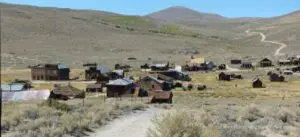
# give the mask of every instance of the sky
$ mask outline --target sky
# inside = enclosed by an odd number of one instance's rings
[[[215,13],[223,16],[230,17],[270,17],[277,16],[289,13],[300,9],[300,0],[146,0],[148,1],[142,0],[0,0],[1,2],[10,3],[32,5],[40,6],[45,7],[58,7],[62,8],[83,9],[87,9],[107,11],[117,13],[129,15],[144,15],[160,10],[173,6],[182,6],[196,10],[202,12],[211,13]]]

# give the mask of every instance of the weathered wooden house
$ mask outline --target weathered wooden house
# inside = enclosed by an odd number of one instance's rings
[[[84,91],[74,87],[71,85],[70,84],[66,85],[61,85],[55,84],[53,89],[51,91],[50,96],[49,98],[61,100],[66,100],[76,98],[85,98],[85,93]]]
[[[293,71],[291,70],[284,70],[283,73],[285,75],[293,75]]]
[[[103,90],[103,84],[97,83],[93,83],[95,84],[88,84],[86,88],[86,92],[103,92],[102,88]]]
[[[293,64],[291,60],[287,59],[285,60],[278,60],[277,64],[281,66],[288,65],[292,65]]]
[[[221,64],[218,66],[218,70],[226,70],[226,64]]]
[[[153,71],[165,71],[169,69],[169,62],[166,64],[152,64],[150,67],[152,72]]]
[[[172,78],[176,80],[187,81],[191,81],[191,79],[187,73],[185,72],[179,71],[174,69],[170,69],[166,71],[158,72],[158,73]]]
[[[155,91],[151,91],[147,94],[149,95],[151,99],[151,103],[172,103],[173,93],[170,91],[166,91],[159,90]]]
[[[150,65],[146,63],[146,64],[140,66],[141,69],[151,69]]]
[[[34,66],[30,66],[31,70],[31,76],[32,80],[69,80],[69,76],[70,70],[66,65],[62,64],[41,64]]]
[[[260,61],[259,62],[259,66],[262,67],[269,67],[273,66],[272,61],[270,59],[266,58],[265,58]]]
[[[154,76],[150,75],[148,75],[138,81],[136,83],[139,88],[142,88],[148,91],[156,90],[160,90],[169,91],[172,89],[173,83],[161,80],[160,80]]]
[[[242,60],[240,59],[232,59],[231,58],[230,63],[234,65],[237,64],[241,64],[242,62]]]
[[[269,80],[272,82],[284,82],[285,81],[285,77],[281,75],[275,74],[277,73],[269,72],[266,74],[269,76]]]
[[[242,69],[249,69],[253,68],[253,66],[251,62],[242,62],[241,66],[239,67]]]
[[[134,94],[136,86],[134,82],[131,80],[127,78],[122,78],[124,79],[111,80],[105,85],[107,89],[107,97],[114,97],[131,96],[133,94]]]
[[[85,79],[88,80],[106,81],[108,81],[109,80],[108,75],[111,71],[108,67],[102,66],[95,63],[87,63],[89,64],[85,64],[82,66],[87,67],[85,71]]]
[[[123,70],[125,72],[129,72],[132,67],[130,65],[124,64],[118,63],[120,64],[115,64],[115,70]]]
[[[252,87],[255,88],[263,88],[263,84],[261,80],[258,78],[257,78],[253,80],[252,83]]]
[[[293,67],[291,70],[294,72],[300,72],[300,66],[296,66],[298,67]]]
[[[232,80],[230,75],[226,74],[223,72],[221,72],[218,76],[219,81],[231,81]]]

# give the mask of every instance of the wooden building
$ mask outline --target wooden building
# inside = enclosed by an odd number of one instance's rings
[[[102,88],[103,90],[103,84],[97,83],[93,84],[88,84],[86,88],[86,92],[103,92]]]
[[[132,96],[130,95],[134,94],[136,85],[135,85],[133,81],[127,78],[124,78],[115,80],[108,81],[110,82],[105,85],[107,89],[107,96],[108,98],[113,97]]]
[[[51,90],[50,96],[49,98],[61,100],[66,100],[76,98],[85,98],[85,93],[84,91],[74,87],[69,84],[67,85],[59,85],[55,84],[54,87],[55,88]]]
[[[265,58],[260,61],[259,62],[259,66],[262,67],[269,67],[273,66],[272,63],[272,61],[270,59],[266,58]]]
[[[151,103],[172,103],[173,93],[169,91],[155,90],[157,91],[151,91],[148,93],[151,99]]]
[[[85,70],[85,79],[88,80],[106,81],[108,81],[109,80],[108,75],[111,71],[108,67],[103,66],[99,65],[96,63],[88,63],[83,65],[84,67],[88,67]]]
[[[171,69],[169,70],[161,72],[158,72],[158,73],[172,78],[176,80],[187,81],[191,81],[191,79],[187,73],[185,72],[180,71],[173,69]]]
[[[252,83],[252,87],[255,88],[263,88],[263,84],[261,80],[258,78],[257,78],[253,80]]]
[[[300,72],[300,66],[296,66],[298,67],[293,67],[291,70],[294,72]]]
[[[243,62],[240,67],[242,69],[249,69],[253,68],[253,66],[251,62]]]
[[[136,82],[138,86],[139,87],[144,89],[148,91],[156,90],[160,90],[169,91],[172,89],[173,83],[161,80],[160,80],[154,76],[150,75],[148,75]]]
[[[275,74],[277,73],[269,72],[266,74],[269,76],[269,80],[272,82],[284,82],[285,81],[285,77],[281,75]]]
[[[165,71],[169,69],[169,62],[166,64],[152,64],[150,67],[152,72],[153,71]]]
[[[286,65],[292,65],[293,64],[291,60],[287,59],[285,60],[278,60],[277,64],[281,66]]]
[[[242,62],[242,60],[240,59],[231,59],[230,62],[232,64],[241,64]]]
[[[65,66],[67,65],[61,64],[40,64],[38,65],[29,67],[31,68],[31,76],[32,80],[69,80],[69,77],[70,69]]]

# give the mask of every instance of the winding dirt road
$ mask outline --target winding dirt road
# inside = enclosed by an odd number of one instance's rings
[[[114,120],[107,125],[99,129],[94,133],[89,136],[93,137],[146,137],[148,128],[152,126],[152,124],[151,119],[158,114],[162,112],[162,109],[156,108],[149,108],[145,111],[142,111],[136,112],[132,114],[125,115],[115,120]]]
[[[276,49],[275,54],[274,52],[274,56],[281,56],[285,54],[280,52],[282,51],[281,50],[285,48],[286,46],[287,48],[287,45],[283,43],[276,41],[272,41],[266,40],[266,38],[265,34],[264,34],[261,32],[254,32],[249,29],[245,31],[248,35],[255,34],[259,34],[261,37],[261,42],[268,43],[270,43],[280,45],[280,47]]]

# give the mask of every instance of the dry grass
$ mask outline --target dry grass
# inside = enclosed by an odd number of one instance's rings
[[[42,136],[47,137],[68,135],[71,136],[82,136],[96,128],[102,125],[124,113],[136,110],[144,109],[146,105],[138,103],[126,102],[126,101],[114,103],[104,103],[102,99],[96,98],[92,98],[90,99],[86,99],[84,106],[82,105],[81,100],[73,100],[66,102],[67,104],[60,102],[56,102],[50,106],[49,102],[34,101],[24,102],[11,102],[3,105],[2,114],[1,125],[1,129],[2,133],[7,132],[4,136],[19,137],[23,136],[27,137],[38,137]]]
[[[172,110],[165,114],[155,117],[153,121],[154,126],[149,129],[148,136],[151,137],[198,137],[272,137],[276,136],[289,137],[298,137],[300,133],[297,129],[300,129],[300,110],[296,111],[295,110],[291,111],[290,108],[272,108],[264,107],[253,105],[245,106],[226,107],[222,106],[203,107],[196,109],[183,109]]]

